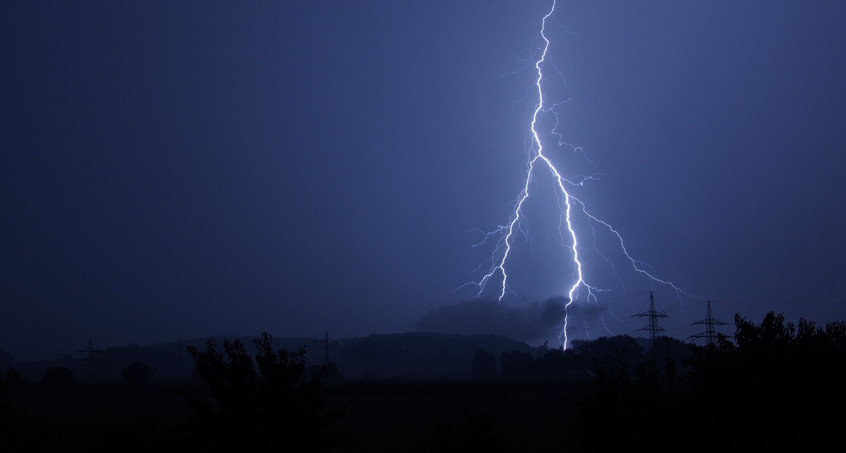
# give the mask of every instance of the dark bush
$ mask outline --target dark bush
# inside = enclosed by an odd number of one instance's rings
[[[261,339],[253,340],[258,353],[253,357],[249,356],[240,341],[223,341],[224,353],[219,352],[214,342],[209,341],[203,351],[189,346],[198,373],[205,379],[214,404],[189,398],[188,403],[201,417],[202,441],[208,451],[248,451],[254,449],[272,449],[290,451],[319,451],[328,445],[330,438],[326,431],[329,424],[338,414],[326,408],[324,390],[317,377],[305,378],[305,352],[302,348],[293,353],[283,349],[273,353],[270,334],[263,333]]]

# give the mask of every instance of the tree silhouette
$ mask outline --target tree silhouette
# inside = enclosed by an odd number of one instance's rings
[[[222,353],[218,351],[214,342],[208,341],[205,350],[188,347],[199,374],[204,378],[215,404],[195,399],[188,399],[188,404],[200,414],[208,446],[214,450],[236,449],[242,451],[258,448],[291,451],[318,451],[327,445],[329,438],[324,430],[339,413],[326,409],[325,392],[317,377],[305,378],[305,350],[301,348],[293,353],[283,349],[274,354],[271,335],[263,333],[260,339],[253,340],[257,350],[255,357],[249,356],[240,340],[224,341]]]
[[[841,412],[846,404],[846,391],[843,384],[846,380],[846,322],[831,322],[822,330],[811,321],[800,319],[798,325],[786,323],[783,315],[769,312],[758,326],[736,314],[735,347],[729,346],[724,338],[718,347],[701,349],[697,355],[692,383],[692,394],[713,414],[722,412],[716,423],[727,427],[742,424],[751,437],[772,447],[782,448],[786,443],[797,440],[771,434],[791,432],[800,423],[804,426],[803,437],[807,439],[806,444],[823,439],[832,439],[839,431],[831,414]],[[741,408],[741,410],[725,411],[726,406]]]
[[[724,445],[732,451],[748,450],[763,451],[799,447],[805,450],[839,439],[838,415],[846,405],[846,323],[830,323],[823,329],[802,318],[797,325],[786,323],[783,316],[770,313],[757,325],[739,316],[735,317],[735,346],[724,336],[718,336],[717,343],[704,346],[689,345],[690,359],[684,367],[674,362],[671,351],[678,348],[670,339],[658,339],[655,350],[644,353],[632,374],[622,357],[597,367],[593,390],[579,402],[579,410],[570,434],[585,448],[589,448],[606,433],[615,433],[602,441],[606,450],[647,448],[662,451],[684,445],[687,450],[710,451],[714,445]],[[707,443],[690,443],[692,438],[708,439]]]

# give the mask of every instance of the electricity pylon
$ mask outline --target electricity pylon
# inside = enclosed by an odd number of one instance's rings
[[[95,354],[100,354],[104,351],[97,349],[93,349],[93,342],[91,338],[89,338],[89,343],[87,349],[78,350],[77,352],[81,352],[87,354],[85,358],[81,359],[82,361],[87,362],[88,374],[88,380],[93,382],[94,378],[94,373],[95,363],[101,360],[96,358]]]
[[[665,330],[661,325],[658,318],[664,318],[669,316],[656,309],[656,305],[654,299],[653,293],[651,290],[650,293],[647,311],[633,315],[633,317],[643,317],[647,318],[646,327],[637,330],[642,331],[648,331],[649,335],[649,349],[652,350],[655,342],[658,337],[660,332]]]
[[[692,323],[690,325],[705,325],[705,332],[693,335],[688,338],[694,339],[705,338],[705,345],[716,344],[717,335],[716,333],[715,326],[720,325],[725,325],[726,323],[721,321],[715,320],[712,315],[710,301],[707,302],[706,319]]]

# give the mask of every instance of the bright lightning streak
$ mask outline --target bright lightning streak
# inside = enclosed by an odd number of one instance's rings
[[[585,203],[573,195],[568,187],[576,188],[582,186],[588,181],[595,180],[595,176],[581,176],[570,179],[564,177],[545,153],[538,129],[539,120],[544,113],[552,112],[558,126],[558,117],[554,109],[561,103],[546,107],[543,89],[544,76],[543,67],[546,62],[550,41],[546,33],[547,21],[555,11],[556,5],[555,0],[542,20],[539,35],[543,42],[541,54],[534,64],[537,76],[535,83],[538,101],[535,107],[530,126],[532,142],[524,185],[517,199],[512,216],[507,224],[501,225],[493,231],[485,233],[482,241],[473,246],[480,246],[495,236],[500,236],[492,254],[490,269],[478,282],[469,283],[479,286],[479,296],[495,276],[501,274],[498,300],[502,301],[508,290],[508,275],[506,267],[512,248],[515,235],[521,231],[524,204],[530,196],[530,185],[538,167],[546,168],[551,174],[562,197],[562,225],[566,230],[565,236],[569,236],[569,248],[574,266],[573,281],[567,293],[568,300],[565,306],[562,347],[566,350],[568,343],[568,326],[567,310],[579,295],[579,290],[583,288],[586,292],[586,300],[596,302],[596,292],[605,291],[587,283],[583,274],[583,266],[579,251],[581,246],[577,232],[574,226],[573,217],[576,213],[580,213],[591,223],[595,241],[595,230],[593,225],[598,225],[606,229],[615,236],[620,249],[634,270],[654,282],[671,287],[679,296],[686,293],[670,281],[660,279],[643,269],[629,252],[621,234],[611,224],[598,218],[589,212]],[[559,139],[558,144],[582,152],[582,148],[565,142],[560,134],[553,130],[552,134],[558,135]],[[602,323],[610,333],[603,316]],[[610,262],[600,253],[599,255]]]

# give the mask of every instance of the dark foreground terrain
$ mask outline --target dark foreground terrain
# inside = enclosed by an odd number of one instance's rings
[[[69,368],[50,368],[39,382],[26,382],[10,369],[0,380],[0,452],[84,451],[89,452],[399,452],[682,451],[690,452],[737,451],[829,450],[844,441],[842,414],[846,408],[846,322],[830,323],[823,328],[802,319],[796,326],[771,312],[759,326],[736,315],[733,342],[722,336],[703,348],[661,336],[645,352],[632,337],[601,338],[569,351],[551,350],[535,355],[524,352],[501,353],[498,360],[489,352],[479,351],[469,364],[474,379],[343,379],[333,364],[307,368],[304,351],[275,350],[268,334],[254,341],[256,353],[251,355],[239,340],[224,342],[222,351],[211,341],[203,349],[189,347],[196,370],[194,380],[153,380],[149,368],[140,363],[126,367],[122,381],[77,384]]]
[[[346,419],[340,422],[344,442],[335,451],[550,451],[567,445],[567,440],[562,437],[563,427],[569,423],[574,415],[575,398],[582,384],[573,382],[436,382],[362,382],[347,383],[331,389],[332,398],[339,404],[348,403]]]
[[[326,451],[340,452],[511,451],[550,451],[567,445],[567,439],[561,434],[573,415],[573,398],[582,384],[570,382],[388,381],[347,381],[325,385],[327,406],[342,410],[342,415],[329,425],[326,436],[332,440]],[[14,404],[13,419],[7,424],[2,451],[203,451],[192,446],[194,434],[191,430],[198,415],[187,405],[184,396],[206,397],[207,393],[185,381],[159,382],[140,388],[117,383],[79,384],[65,392],[58,393],[24,389]]]

